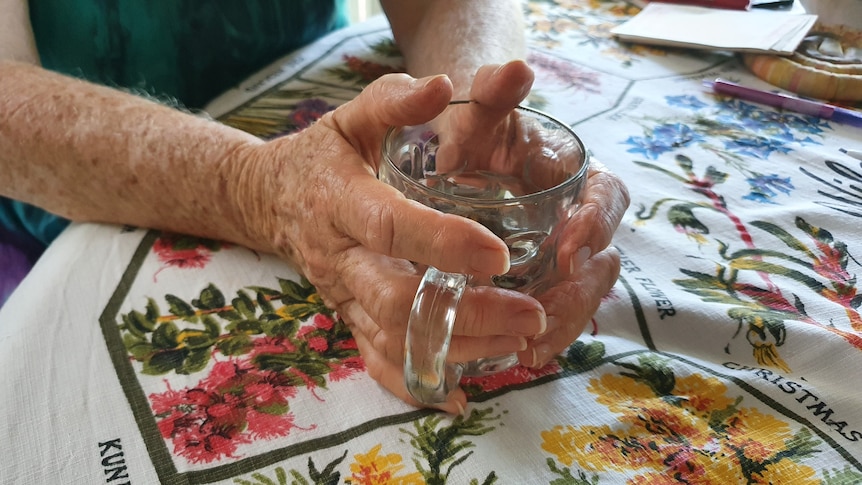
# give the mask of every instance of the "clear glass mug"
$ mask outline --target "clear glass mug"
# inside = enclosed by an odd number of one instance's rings
[[[534,295],[544,291],[560,280],[556,256],[557,239],[562,228],[579,207],[579,195],[587,178],[588,158],[583,143],[569,126],[547,114],[527,107],[518,107],[499,124],[487,127],[477,125],[482,107],[467,101],[454,101],[435,119],[423,125],[390,128],[384,138],[379,179],[401,191],[406,197],[443,212],[462,216],[477,221],[503,240],[510,250],[510,271],[483,281],[467,275],[443,272],[428,266],[416,294],[408,323],[404,367],[406,388],[415,399],[427,405],[443,403],[462,377],[487,375],[507,369],[518,363],[515,355],[496,356],[465,363],[447,363],[447,355],[460,299],[467,285],[492,285]]]

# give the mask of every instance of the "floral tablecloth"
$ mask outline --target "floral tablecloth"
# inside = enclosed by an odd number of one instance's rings
[[[348,329],[322,304],[313,287],[274,257],[223,243],[133,228],[90,224],[74,224],[54,243],[0,313],[0,483],[106,483],[361,484],[382,483],[491,484],[739,483],[862,484],[862,322],[856,276],[862,269],[862,166],[838,149],[862,149],[862,130],[708,93],[700,81],[720,77],[768,89],[730,54],[664,50],[617,43],[608,31],[637,10],[621,2],[561,0],[525,2],[536,85],[529,102],[573,125],[593,155],[625,178],[634,200],[614,240],[622,255],[622,274],[584,335],[547,367],[537,372],[519,367],[493,377],[464,381],[471,403],[462,417],[407,407],[370,380]],[[210,110],[223,121],[266,138],[303,128],[328,109],[354,97],[374,77],[403,68],[384,19],[378,18],[338,32],[277,63],[213,103]]]

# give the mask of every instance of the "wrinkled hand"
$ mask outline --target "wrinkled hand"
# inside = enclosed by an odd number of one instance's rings
[[[598,160],[592,158],[586,184],[581,197],[581,207],[565,225],[557,247],[557,266],[563,274],[562,281],[536,297],[546,311],[547,327],[538,337],[528,339],[528,348],[518,354],[521,364],[536,368],[542,367],[567,347],[583,332],[602,300],[618,279],[620,267],[619,252],[609,244],[630,202],[628,191],[621,179],[610,171]],[[488,167],[465,167],[491,169],[499,173],[517,173],[522,169],[517,166],[520,156],[506,151],[509,145],[517,146],[527,137],[511,119],[512,109],[524,100],[532,84],[532,71],[523,62],[515,61],[502,66],[485,66],[478,71],[470,95],[471,100],[476,101],[468,119],[451,120],[450,133],[459,134],[468,141],[465,149],[483,156],[459,155],[451,158],[492,165]],[[495,130],[519,141],[501,144],[499,136],[490,136]],[[558,174],[550,174],[545,179],[559,181]],[[437,167],[444,172],[457,167]],[[443,158],[438,151],[438,163]]]
[[[336,310],[352,330],[371,376],[404,401],[417,404],[407,393],[403,377],[403,354],[408,316],[421,276],[409,261],[432,265],[442,270],[488,276],[506,272],[509,264],[507,247],[487,229],[465,218],[443,214],[409,200],[376,178],[383,135],[389,126],[424,123],[438,115],[452,98],[452,85],[445,76],[415,80],[405,75],[387,75],[371,84],[354,100],[336,109],[302,132],[248,148],[235,156],[242,163],[235,180],[240,186],[237,204],[242,209],[247,229],[254,239],[268,242],[273,251],[294,263],[317,289],[327,306]],[[511,291],[489,287],[467,289],[459,312],[449,357],[456,362],[526,350],[526,340],[546,328],[544,311],[537,300]],[[466,404],[466,396],[459,389],[439,408],[456,413]]]
[[[591,159],[587,183],[581,196],[581,206],[567,223],[558,242],[557,255],[558,268],[568,268],[568,275],[564,280],[536,298],[540,301],[547,314],[547,329],[540,335],[528,341],[528,349],[518,353],[520,364],[535,368],[541,368],[578,338],[590,321],[600,304],[618,279],[620,268],[620,256],[616,248],[609,246],[613,235],[621,220],[630,202],[628,191],[620,178],[606,169],[599,161]]]
[[[416,80],[404,75],[387,75],[371,84],[354,100],[336,109],[302,132],[249,148],[236,156],[241,167],[235,179],[240,188],[237,202],[250,235],[295,265],[315,285],[324,302],[350,326],[371,376],[398,397],[416,406],[404,384],[403,359],[408,314],[422,274],[410,261],[452,272],[469,273],[482,278],[507,272],[509,263],[507,246],[479,223],[457,216],[444,214],[411,201],[376,178],[382,140],[389,126],[424,124],[442,112],[452,97],[452,85],[444,75]],[[449,354],[449,361],[464,361],[516,352],[524,365],[540,367],[578,338],[619,273],[619,254],[608,244],[629,202],[625,187],[616,176],[594,163],[584,192],[582,207],[567,225],[558,248],[558,263],[570,269],[566,280],[536,298],[494,287],[467,287],[459,310]],[[534,74],[524,63],[517,61],[501,66],[486,66],[479,70],[469,97],[483,106],[473,126],[492,125],[505,118],[530,90]],[[459,388],[439,409],[459,413],[466,404],[466,396]]]

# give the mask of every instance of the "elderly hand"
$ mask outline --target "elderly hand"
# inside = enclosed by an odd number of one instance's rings
[[[583,332],[604,297],[617,281],[620,269],[620,256],[616,248],[609,246],[613,235],[630,202],[628,191],[620,178],[609,171],[597,160],[591,159],[588,180],[581,198],[581,206],[565,226],[558,247],[557,262],[562,269],[568,264],[568,277],[544,293],[537,296],[547,314],[547,329],[535,338],[529,340],[527,350],[518,353],[519,361],[524,365],[539,369],[565,349]]]
[[[619,252],[609,244],[630,202],[628,191],[621,179],[596,160],[591,159],[587,183],[581,196],[581,207],[566,224],[558,243],[557,264],[563,275],[562,281],[536,297],[541,302],[547,317],[547,328],[539,335],[528,340],[528,349],[519,352],[519,360],[523,365],[540,368],[566,348],[583,332],[604,297],[617,281],[620,267]],[[511,170],[517,172],[517,156],[500,154],[506,150],[505,144],[489,134],[495,129],[507,131],[506,124],[513,108],[523,101],[532,86],[533,74],[527,65],[520,61],[514,61],[501,66],[484,66],[478,71],[469,96],[476,104],[470,120],[453,120],[461,126],[452,130],[471,140],[467,149],[472,152],[495,153],[486,157],[474,157],[482,163],[498,164],[497,170]],[[483,141],[493,146],[481,147]]]
[[[388,75],[371,84],[354,100],[333,111],[302,132],[247,148],[236,154],[236,172],[231,178],[241,185],[236,205],[242,209],[247,231],[257,240],[268,241],[275,252],[292,261],[317,289],[326,304],[335,310],[351,326],[370,375],[397,396],[412,404],[403,381],[403,352],[409,310],[421,277],[410,261],[436,266],[442,270],[488,276],[505,272],[509,265],[506,245],[478,223],[456,216],[443,214],[411,201],[376,178],[382,138],[388,126],[424,123],[442,111],[451,98],[452,85],[445,76],[415,80],[405,75]],[[450,352],[451,359],[460,361],[526,350],[526,339],[546,328],[544,311],[537,300],[507,290],[485,287],[468,289],[463,300],[468,311],[460,312]],[[463,392],[457,392],[440,408],[455,413],[467,403]]]
[[[421,124],[440,114],[452,98],[452,85],[444,75],[416,80],[405,75],[387,75],[371,84],[354,100],[333,111],[302,132],[251,147],[237,154],[238,206],[242,209],[248,231],[255,239],[268,241],[273,250],[295,264],[316,288],[326,304],[350,325],[370,375],[395,395],[409,403],[418,404],[405,390],[403,366],[407,317],[422,274],[411,261],[443,270],[485,277],[506,272],[509,264],[507,246],[482,225],[461,217],[444,214],[411,201],[376,178],[383,135],[390,126]],[[577,214],[566,230],[566,242],[560,246],[561,257],[572,261],[573,276],[537,299],[512,291],[491,287],[469,287],[463,297],[449,353],[450,361],[463,361],[518,352],[522,363],[538,366],[575,340],[616,278],[619,264],[615,251],[606,248],[629,200],[620,181],[607,171],[592,170],[585,215]],[[502,118],[528,93],[533,74],[521,61],[502,66],[485,66],[477,75],[471,97],[491,108],[486,113],[489,119]],[[439,408],[451,413],[462,411],[467,398],[459,388]]]

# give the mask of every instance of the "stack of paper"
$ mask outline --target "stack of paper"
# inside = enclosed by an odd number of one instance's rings
[[[651,2],[636,16],[610,31],[620,39],[634,42],[682,47],[789,55],[793,53],[816,21],[817,16],[806,14],[796,15],[783,12],[752,10],[731,10],[656,2]]]

